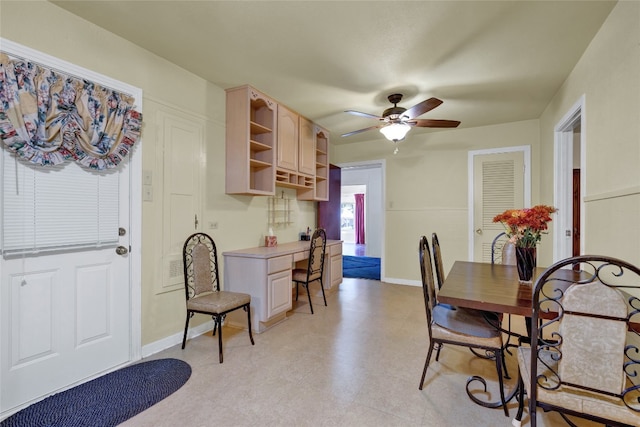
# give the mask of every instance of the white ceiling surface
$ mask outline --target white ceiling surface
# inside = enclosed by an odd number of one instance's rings
[[[383,138],[374,130],[341,139],[340,134],[378,124],[375,120],[347,114],[343,110],[350,109],[378,115],[391,106],[385,97],[392,93],[404,93],[400,106],[408,108],[432,96],[442,99],[445,103],[419,118],[460,120],[462,129],[538,118],[571,71],[615,4],[610,1],[241,1],[93,1],[52,1],[57,5],[166,59],[223,88],[249,84],[328,129],[334,143],[339,144]],[[416,127],[409,133],[436,131]]]

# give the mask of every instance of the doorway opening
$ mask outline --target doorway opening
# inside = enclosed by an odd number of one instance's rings
[[[364,209],[364,204],[358,204],[357,199],[362,199],[366,204],[367,196],[366,197],[367,189],[366,185],[345,185],[341,187],[341,239],[343,242],[343,254],[353,256],[365,256],[366,252],[366,236],[364,232],[366,228],[366,209]]]
[[[566,258],[584,253],[584,237],[581,232],[584,222],[583,196],[585,192],[585,133],[586,125],[584,111],[585,99],[583,95],[568,111],[555,127],[555,155],[554,204],[558,209],[557,217],[554,228],[554,245],[553,258],[554,262]]]

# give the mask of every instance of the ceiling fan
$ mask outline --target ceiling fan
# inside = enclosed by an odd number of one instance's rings
[[[373,129],[380,129],[380,131],[387,139],[396,143],[404,139],[408,131],[413,127],[450,128],[456,128],[461,121],[433,119],[416,119],[421,115],[439,106],[443,101],[433,97],[425,100],[408,109],[396,106],[402,99],[403,94],[390,94],[387,99],[394,105],[383,112],[381,116],[361,112],[352,110],[347,110],[344,112],[364,117],[376,119],[381,122],[380,124],[357,130],[343,134],[342,137],[346,137]],[[396,148],[394,154],[399,150]]]

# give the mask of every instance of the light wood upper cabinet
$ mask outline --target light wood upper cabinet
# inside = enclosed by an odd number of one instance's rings
[[[226,171],[225,190],[229,194],[275,195],[275,164],[276,142],[275,138],[277,105],[273,100],[248,85],[227,90],[226,105]]]
[[[313,125],[312,131],[313,137],[313,165],[314,171],[313,175],[314,179],[313,187],[306,189],[298,190],[298,199],[302,200],[325,201],[329,200],[329,132],[317,125]]]
[[[329,135],[327,131],[318,127],[311,121],[249,86],[244,86],[226,90],[226,194],[275,195],[275,185],[296,189],[299,200],[328,200],[328,149]]]
[[[329,149],[330,135],[328,131],[318,126],[315,126],[314,139],[315,137],[315,155],[314,159],[315,163],[315,177],[316,181],[315,186],[315,195],[314,200],[323,201],[327,201],[329,198],[329,171],[330,167],[329,160]]]
[[[277,167],[294,172],[298,172],[299,118],[298,114],[290,110],[282,105],[278,105],[277,138]]]
[[[278,132],[276,180],[276,185],[297,189],[298,198],[302,200],[301,193],[313,192],[315,181],[314,175],[315,167],[313,159],[313,146],[314,142],[313,129],[313,124],[281,104],[278,104]]]
[[[316,169],[315,136],[314,129],[314,124],[309,120],[301,116],[299,118],[299,144],[298,167],[298,172],[301,173],[311,175],[315,175]]]

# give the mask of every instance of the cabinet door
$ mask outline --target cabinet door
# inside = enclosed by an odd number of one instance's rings
[[[277,142],[277,157],[278,159],[277,166],[294,172],[298,172],[298,137],[299,139],[298,115],[292,111],[281,105],[278,105]]]
[[[267,319],[260,319],[263,321],[267,321],[277,314],[288,311],[292,308],[292,279],[291,270],[289,269],[278,273],[270,274],[267,280]]]
[[[310,175],[315,175],[316,158],[315,141],[314,127],[313,123],[304,117],[299,117],[299,141],[298,172]]]
[[[341,254],[330,258],[331,268],[331,278],[330,276],[331,287],[337,286],[342,282],[343,278],[343,268],[342,263],[343,259]]]

